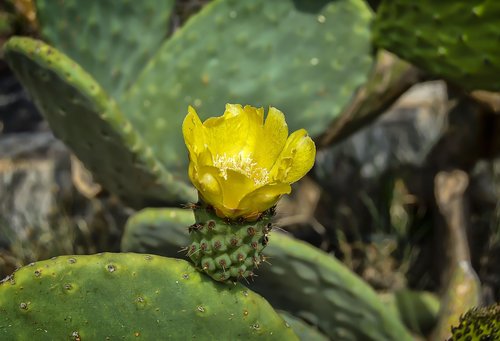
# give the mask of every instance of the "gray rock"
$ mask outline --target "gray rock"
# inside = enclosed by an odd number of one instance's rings
[[[442,136],[446,128],[447,98],[446,85],[441,81],[436,81],[416,85],[396,102],[392,109],[382,116],[373,124],[361,130],[350,138],[336,145],[318,152],[315,169],[315,173],[319,182],[327,187],[345,186],[346,182],[354,173],[361,180],[367,180],[372,179],[378,181],[381,175],[404,165],[418,167],[422,166],[431,150]]]
[[[4,135],[0,137],[0,243],[7,244],[13,239],[27,240],[33,228],[42,229],[51,229],[48,225],[49,216],[54,213],[55,205],[65,196],[69,195],[72,187],[69,154],[65,146],[48,132],[43,132],[32,134],[24,133],[20,134]]]

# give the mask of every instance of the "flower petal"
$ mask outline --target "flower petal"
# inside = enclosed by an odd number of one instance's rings
[[[248,193],[252,192],[257,187],[253,180],[249,178],[243,174],[235,170],[227,169],[226,172],[226,177],[222,179],[223,202],[225,208],[234,209],[239,209],[239,204],[242,198]]]
[[[288,127],[283,113],[274,107],[270,107],[260,136],[257,141],[261,147],[259,148],[254,148],[255,150],[253,158],[260,167],[270,170],[275,163],[277,159],[284,147],[288,136]]]
[[[262,128],[263,122],[263,109],[258,109],[248,106],[244,108],[239,105],[227,104],[225,112],[223,116],[208,119],[203,124],[206,129],[208,138],[208,144],[214,155],[221,155],[234,156],[238,154],[249,156],[254,152],[259,136],[259,132]]]
[[[198,154],[205,149],[206,140],[205,129],[201,121],[194,108],[189,106],[187,115],[183,122],[182,127],[185,143],[188,149],[191,159],[195,160]]]
[[[223,198],[223,193],[221,184],[219,180],[219,171],[217,168],[209,166],[197,168],[190,163],[189,172],[190,178],[194,185],[198,190],[200,195],[204,201],[210,203],[216,207],[223,206],[222,202]]]
[[[256,213],[264,212],[266,210],[275,205],[280,198],[284,194],[289,194],[291,191],[291,186],[286,183],[276,183],[274,184],[268,184],[261,187],[249,193],[240,201],[238,206],[240,214],[244,216],[252,216]]]
[[[198,152],[197,160],[197,164],[199,167],[206,166],[213,166],[213,156],[211,152],[208,148],[209,147],[205,147],[205,149],[199,153]]]
[[[256,186],[252,179],[249,178],[237,171],[228,169],[223,172],[218,168],[213,166],[201,166],[193,179],[196,181],[195,186],[199,191],[204,201],[208,202],[226,217],[233,218],[240,216],[239,211],[239,204],[241,199],[247,194],[255,190]]]
[[[270,174],[272,179],[279,182],[283,182],[291,184],[297,181],[305,175],[312,167],[314,163],[316,151],[314,142],[312,140],[307,134],[306,130],[300,129],[291,134],[288,138],[285,146],[271,170]]]

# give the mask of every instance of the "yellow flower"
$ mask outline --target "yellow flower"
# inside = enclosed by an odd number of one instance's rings
[[[276,108],[270,107],[264,123],[264,109],[250,106],[227,104],[224,116],[208,118],[203,124],[195,111],[191,106],[183,123],[183,134],[190,156],[189,177],[197,189],[202,200],[214,207],[218,216],[234,219],[240,217],[254,220],[263,212],[276,204],[280,197],[291,192],[291,184],[299,180],[312,168],[315,157],[315,144],[304,129],[297,130],[288,137],[288,129],[283,113]]]

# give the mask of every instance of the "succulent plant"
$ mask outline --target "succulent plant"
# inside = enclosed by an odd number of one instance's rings
[[[313,167],[316,151],[314,143],[305,130],[301,129],[289,134],[284,114],[271,106],[264,120],[264,110],[246,106],[228,104],[222,116],[208,119],[203,123],[191,106],[183,124],[183,134],[189,154],[189,177],[199,194],[199,204],[194,207],[196,222],[188,229],[194,240],[188,248],[188,255],[198,267],[217,281],[235,280],[253,275],[252,269],[260,264],[263,259],[261,252],[268,242],[268,235],[272,228],[272,219],[276,203],[283,195],[291,193],[291,184],[303,177]]]
[[[203,271],[217,281],[236,280],[254,276],[253,269],[266,260],[262,252],[268,242],[268,237],[272,227],[271,219],[273,215],[272,211],[266,211],[258,221],[244,222],[229,222],[216,216],[211,207],[201,206],[195,209],[196,222],[189,227],[189,231],[192,237],[192,242],[186,247],[189,258]]]
[[[357,87],[365,81],[372,63],[370,34],[371,10],[362,0],[346,0],[313,4],[307,1],[254,1],[250,3],[231,0],[215,0],[195,15],[169,39],[165,40],[168,20],[173,1],[153,1],[145,3],[130,1],[106,3],[94,0],[82,2],[71,0],[63,3],[42,0],[35,2],[42,35],[53,47],[25,38],[14,38],[5,45],[5,58],[36,102],[56,135],[63,139],[106,189],[117,194],[133,207],[168,206],[196,200],[195,193],[188,184],[186,170],[188,161],[181,137],[181,124],[188,105],[194,105],[204,118],[219,112],[227,102],[248,103],[257,106],[275,106],[285,111],[291,129],[306,128],[313,137],[320,134],[327,123],[339,114]]]
[[[59,339],[85,340],[90,339],[130,339],[140,337],[144,339],[245,339],[292,340],[297,339],[292,329],[264,299],[241,285],[227,286],[216,282],[201,274],[187,261],[142,254],[119,254],[105,253],[88,256],[63,256],[31,264],[20,269],[0,283],[0,338],[5,340],[20,339],[52,340]]]
[[[0,337],[21,337],[49,337],[81,339],[111,337],[235,338],[295,339],[293,332],[265,300],[240,284],[216,283],[201,272],[222,283],[253,276],[253,268],[261,265],[259,281],[248,285],[267,297],[274,306],[311,323],[330,338],[352,340],[411,340],[409,333],[395,312],[386,308],[372,289],[330,256],[309,245],[276,233],[267,251],[274,266],[266,267],[261,253],[272,229],[273,206],[282,194],[289,193],[292,180],[287,175],[300,148],[281,148],[274,158],[282,175],[273,178],[281,187],[259,192],[250,184],[244,194],[252,197],[243,205],[244,195],[230,204],[225,201],[225,181],[234,164],[254,167],[253,159],[246,163],[225,154],[210,155],[213,165],[197,161],[205,156],[195,150],[196,143],[187,141],[190,160],[182,142],[182,124],[188,105],[194,106],[202,119],[219,112],[227,102],[282,108],[292,131],[303,127],[315,138],[348,105],[355,90],[366,81],[372,62],[370,30],[373,12],[363,0],[348,0],[311,2],[303,0],[256,1],[214,0],[166,40],[173,0],[131,1],[113,2],[68,0],[61,2],[38,0],[36,5],[43,41],[17,37],[5,44],[5,58],[46,118],[56,136],[64,141],[107,190],[118,195],[131,207],[172,206],[195,201],[194,211],[148,210],[131,217],[122,244],[123,250],[176,255],[182,246],[195,264],[150,255],[112,254],[61,257],[22,268],[0,284]],[[435,73],[457,82],[471,81],[470,87],[498,89],[489,72],[496,49],[485,48],[482,68],[473,61],[448,62],[446,56],[463,51],[447,44],[453,30],[429,38],[431,48],[399,54]],[[394,11],[385,3],[380,6],[375,41],[382,47],[406,46],[389,27],[401,25],[394,13],[408,4],[401,0]],[[471,11],[482,18],[484,9],[497,8],[477,5]],[[421,59],[442,60],[434,70]],[[319,334],[306,330],[305,338],[323,338]],[[210,166],[218,169],[217,176],[201,168]],[[464,66],[465,73],[454,74],[455,68]],[[226,135],[223,145],[234,142]],[[188,184],[190,178],[199,194]],[[99,319],[110,323],[92,324]],[[305,132],[298,137],[308,141]]]
[[[116,1],[104,2],[97,0],[90,0],[83,3],[77,0],[66,0],[62,2],[56,2],[48,0],[37,0],[35,4],[37,17],[41,30],[41,36],[50,44],[73,59],[97,81],[107,94],[119,102],[120,98],[136,79],[146,63],[153,57],[165,39],[175,0],[154,0],[142,2],[132,1]]]
[[[297,335],[301,340],[308,341],[325,341],[329,340],[328,337],[321,333],[315,328],[306,323],[302,320],[290,314],[285,311],[280,311],[279,313],[292,328]]]
[[[369,32],[371,12],[362,0],[347,0],[314,6],[305,1],[288,1],[270,2],[261,0],[250,3],[219,0],[207,6],[169,39],[163,41],[173,1],[160,1],[145,3],[129,2],[106,4],[100,1],[66,1],[62,4],[42,0],[36,3],[42,35],[51,45],[28,38],[13,38],[5,46],[5,58],[45,116],[55,134],[68,144],[104,187],[122,198],[132,207],[165,206],[195,201],[194,192],[187,182],[187,154],[181,140],[181,123],[188,104],[194,105],[205,117],[220,110],[227,101],[287,107],[291,129],[306,128],[317,135],[349,100],[353,91],[364,82],[372,62]],[[269,227],[266,218],[260,217],[255,235],[248,240],[247,248],[258,242],[259,251],[264,245]],[[217,220],[216,226],[230,228],[230,224],[216,216],[206,217],[207,211],[197,210],[198,220]],[[97,329],[76,330],[76,337],[102,332]],[[60,273],[71,271],[72,264],[60,264]],[[334,43],[339,38],[349,45],[341,49]],[[302,84],[296,82],[304,77],[315,81]],[[92,276],[84,272],[76,276],[88,279]],[[348,71],[342,67],[347,62],[352,66]],[[254,256],[246,254],[253,267]],[[71,24],[88,20],[84,26]],[[218,245],[216,236],[211,235],[213,244]],[[205,32],[203,41],[198,39],[200,32]],[[249,231],[249,226],[234,232]],[[28,269],[16,273],[16,279]],[[4,297],[15,295],[9,290]],[[241,276],[237,269],[234,277]],[[128,257],[115,255],[120,259]]]
[[[435,76],[442,77],[468,90],[478,89],[496,91],[500,91],[500,82],[497,76],[500,72],[500,45],[490,43],[498,40],[500,29],[497,21],[500,14],[500,2],[487,0],[477,1],[443,1],[436,3],[428,0],[416,2],[409,0],[387,0],[382,2],[378,8],[373,30],[374,42],[379,47],[387,49],[401,57],[410,61]]]
[[[474,308],[466,312],[460,319],[459,325],[455,326],[451,328],[452,336],[449,340],[451,341],[472,340],[500,340],[500,306],[498,303],[487,307],[478,308]]]
[[[265,253],[272,265],[265,263],[259,266],[256,279],[247,285],[253,290],[261,294],[277,309],[284,310],[318,327],[320,331],[332,339],[355,340],[412,340],[410,335],[395,312],[386,308],[380,299],[367,283],[354,274],[338,261],[317,248],[280,233],[273,232]],[[171,209],[149,208],[141,211],[132,216],[128,221],[122,241],[122,250],[128,252],[153,253],[163,255],[178,255],[180,249],[189,244],[189,233],[187,227],[196,221],[189,209]]]
[[[54,134],[74,150],[83,163],[92,171],[98,181],[106,185],[107,190],[117,194],[127,201],[130,205],[138,207],[156,204],[160,202],[184,202],[194,198],[194,193],[188,185],[176,180],[152,154],[150,149],[124,116],[117,105],[91,77],[75,63],[57,50],[39,41],[28,38],[11,38],[5,47],[5,57],[12,67],[20,80],[32,95],[36,105],[40,109],[51,126]]]

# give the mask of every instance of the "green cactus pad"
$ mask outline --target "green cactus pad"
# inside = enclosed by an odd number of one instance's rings
[[[393,310],[395,314],[399,315],[402,320],[409,330],[419,335],[428,335],[435,326],[438,319],[440,306],[440,301],[438,296],[430,292],[422,291],[416,291],[408,289],[402,289],[395,292],[381,294],[381,298],[387,308]]]
[[[105,254],[86,256],[65,256],[31,264],[14,273],[0,284],[0,340],[117,340],[121,339],[161,340],[165,339],[186,340],[190,339],[205,340],[244,340],[253,339],[276,340],[297,340],[290,327],[263,298],[240,285],[226,285],[215,282],[202,274],[186,261],[142,254]]]
[[[194,215],[192,209],[180,208],[146,208],[132,215],[128,220],[126,224],[125,234],[121,241],[121,250],[136,250],[133,252],[140,252],[139,249],[146,250],[155,250],[150,252],[141,252],[146,253],[155,252],[163,256],[177,258],[186,254],[186,252],[181,253],[180,249],[189,244],[190,240],[188,233],[188,227],[194,224]]]
[[[377,11],[377,15],[374,25],[374,41],[376,45],[389,50],[433,74],[456,83],[469,90],[479,89],[496,91],[500,91],[500,46],[499,42],[500,30],[498,23],[500,16],[500,2],[488,0],[460,1],[437,1],[390,0],[382,2]]]
[[[267,107],[271,105],[280,109],[285,113],[290,130],[306,128],[311,136],[318,136],[327,124],[340,113],[358,87],[365,82],[372,64],[370,27],[372,12],[362,0],[321,1],[317,2],[285,0],[276,1],[262,0],[245,1],[233,0],[218,0],[209,4],[194,16],[165,43],[146,67],[123,100],[126,113],[138,130],[149,133],[144,137],[164,164],[177,165],[178,169],[186,169],[187,159],[170,152],[172,146],[179,146],[178,150],[184,148],[180,125],[187,112],[188,105],[193,105],[202,118],[222,115],[226,103],[238,103]]]
[[[137,75],[149,59],[156,51],[167,35],[169,18],[174,4],[174,0],[123,1],[81,0],[66,0],[62,1],[44,0],[36,0],[37,16],[40,23],[42,36],[52,45],[66,54],[73,59],[95,78],[109,94],[116,98],[134,81]]]
[[[240,279],[254,276],[253,269],[261,264],[265,259],[261,254],[268,242],[268,235],[272,228],[271,220],[275,209],[270,209],[262,214],[257,221],[231,221],[219,218],[215,213],[212,207],[201,206],[194,209],[195,223],[188,228],[192,241],[187,250],[187,254],[196,266],[217,281],[236,281]]]
[[[500,340],[500,304],[497,303],[488,307],[478,308],[474,308],[470,310],[464,315],[460,319],[459,325],[451,328],[452,332],[452,337],[448,340],[453,341],[464,341],[468,340],[473,341],[481,341],[485,340],[492,341],[496,341]]]
[[[195,223],[193,211],[189,208],[146,208],[132,215],[127,221],[121,243],[121,251],[129,252],[152,253],[169,257],[177,257],[185,255],[188,260],[186,252],[180,253],[181,249],[184,249],[191,242],[189,234],[189,227]]]
[[[265,252],[271,265],[263,263],[256,272],[258,277],[251,281],[251,287],[268,299],[275,308],[285,310],[316,325],[325,334],[335,340],[413,340],[394,311],[386,308],[371,287],[337,260],[321,251],[303,242],[279,233],[273,233]],[[148,209],[136,214],[128,221],[122,241],[123,251],[146,252],[162,254],[177,252],[189,242],[188,230],[185,226],[189,216],[181,211],[166,209]],[[184,217],[182,223],[177,225],[173,222],[172,215],[179,220],[178,214]],[[190,223],[195,223],[192,217]]]
[[[353,340],[413,340],[399,318],[385,307],[375,292],[368,284],[337,260],[324,252],[306,243],[284,235],[275,233],[266,251],[266,255],[272,265],[264,267],[259,272],[259,278],[250,287],[269,299],[275,308],[289,311],[294,315],[302,318],[316,325],[332,339]]]
[[[330,339],[321,333],[314,327],[306,323],[302,320],[284,311],[279,311],[281,316],[291,327],[298,336],[300,340],[305,341],[326,341]]]
[[[13,37],[5,45],[5,58],[21,82],[29,92],[49,123],[55,135],[66,143],[106,189],[120,196],[131,206],[142,207],[147,205],[170,204],[192,200],[195,196],[195,191],[166,171],[154,157],[150,148],[147,148],[128,120],[122,114],[114,101],[110,99],[97,83],[73,61],[55,49],[39,41],[28,38]]]

